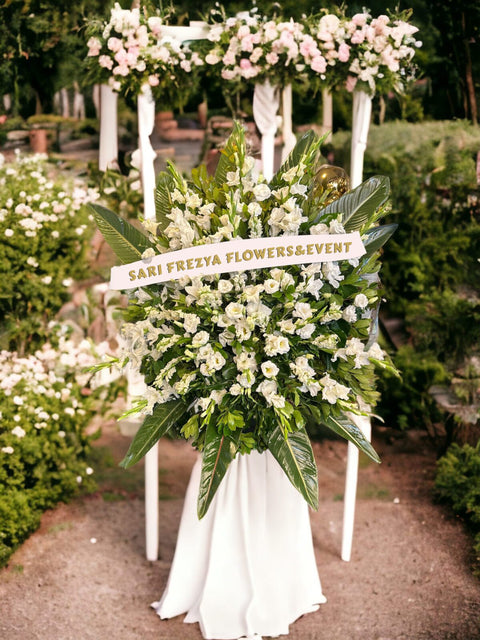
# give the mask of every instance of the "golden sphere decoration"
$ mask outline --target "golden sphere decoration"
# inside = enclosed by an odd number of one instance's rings
[[[315,179],[316,186],[314,194],[319,196],[325,206],[334,201],[350,190],[350,180],[348,175],[343,168],[327,164],[322,164],[316,172]]]

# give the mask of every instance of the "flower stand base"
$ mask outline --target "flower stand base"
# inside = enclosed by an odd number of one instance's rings
[[[196,505],[200,478],[201,458],[194,466],[186,495],[175,554],[166,589],[160,601],[152,604],[160,618],[169,618],[186,612],[185,623],[199,623],[204,639],[227,640],[289,634],[289,625],[303,614],[317,610],[319,604],[325,602],[316,565],[307,503],[291,484],[270,452],[260,453],[253,451],[248,455],[238,455],[231,464],[205,517],[198,521]]]

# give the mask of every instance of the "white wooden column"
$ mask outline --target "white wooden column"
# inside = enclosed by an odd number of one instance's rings
[[[101,85],[100,90],[100,131],[99,154],[99,170],[105,171],[110,167],[117,167],[118,163],[117,111],[118,95],[107,85]]]
[[[284,161],[295,146],[296,142],[296,138],[292,128],[292,85],[290,84],[282,89],[282,132],[283,144],[281,160]]]
[[[362,183],[363,169],[364,153],[366,148],[370,123],[372,100],[370,96],[364,92],[355,91],[353,97],[353,112],[351,158],[351,185],[353,189]],[[358,475],[359,449],[353,444],[348,441],[346,475],[344,501],[344,509],[341,556],[344,561],[350,561],[352,548]],[[368,417],[352,415],[348,415],[369,441],[371,440],[371,423]]]
[[[262,136],[261,143],[261,153],[263,174],[267,181],[270,181],[274,173],[275,136],[277,128],[277,123],[276,118],[279,106],[279,93],[278,88],[272,85],[268,81],[262,84],[256,84],[254,89],[253,106],[253,114],[255,122]]]

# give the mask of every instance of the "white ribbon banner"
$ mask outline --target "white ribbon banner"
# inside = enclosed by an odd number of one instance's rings
[[[111,273],[110,288],[117,290],[130,289],[181,278],[187,276],[191,278],[227,272],[233,272],[289,265],[347,260],[360,257],[366,253],[358,231],[350,233],[285,236],[237,240],[196,246],[155,256],[112,268]]]

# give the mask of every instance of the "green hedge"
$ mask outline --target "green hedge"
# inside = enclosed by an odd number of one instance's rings
[[[473,531],[475,540],[474,547],[474,557],[473,562],[476,574],[480,576],[480,440],[475,447],[465,444],[461,447],[457,444],[453,444],[445,455],[437,462],[437,472],[435,482],[435,491],[438,498],[450,504],[455,513],[464,519]]]

